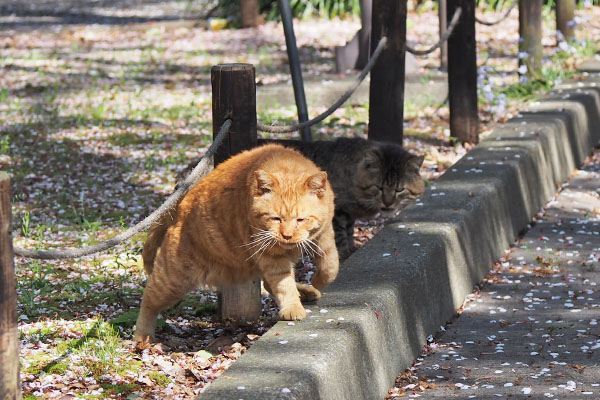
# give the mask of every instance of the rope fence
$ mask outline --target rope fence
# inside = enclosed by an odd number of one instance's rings
[[[387,42],[387,37],[382,37],[365,68],[361,72],[352,86],[331,106],[324,112],[311,120],[289,126],[273,126],[265,125],[259,122],[257,124],[257,128],[259,131],[271,133],[286,133],[298,131],[306,127],[309,127],[322,121],[335,111],[346,101],[351,97],[373,67],[379,56],[383,50]]]
[[[459,7],[455,11],[448,27],[444,34],[440,37],[439,41],[429,48],[424,50],[419,50],[412,47],[406,44],[406,51],[414,55],[421,56],[429,54],[439,48],[442,44],[448,40],[459,21],[463,10]]]
[[[112,238],[94,245],[73,249],[67,249],[59,251],[33,250],[18,247],[14,247],[14,253],[23,257],[37,259],[68,259],[86,256],[110,249],[148,228],[162,217],[166,213],[173,209],[185,194],[205,175],[209,172],[213,157],[218,148],[223,141],[230,128],[232,123],[232,119],[227,119],[223,124],[213,142],[205,154],[191,172],[179,186],[167,199],[161,206],[143,220],[132,227]]]
[[[475,17],[475,21],[480,24],[488,26],[492,26],[498,24],[508,18],[513,8],[518,4],[518,0],[513,0],[513,1],[506,11],[504,13],[498,20],[494,21],[486,21],[479,19],[476,15]]]
[[[156,222],[166,213],[173,209],[177,204],[198,181],[209,172],[215,154],[232,125],[232,119],[226,119],[208,150],[186,178],[177,186],[175,190],[165,201],[162,205],[143,220],[112,238],[97,244],[83,247],[60,250],[33,250],[14,246],[14,253],[18,256],[35,259],[68,259],[86,256],[101,252],[114,247],[146,229]],[[327,110],[311,120],[289,126],[282,125],[278,126],[267,125],[257,122],[257,129],[262,132],[275,133],[288,133],[298,131],[316,124],[322,121],[334,112],[351,97],[372,69],[389,40],[385,37],[382,37],[368,62],[355,81],[338,100],[331,105]],[[427,49],[421,50],[406,45],[406,51],[418,56],[430,54],[446,42],[453,33],[460,20],[463,11],[461,7],[457,7],[446,30],[437,43]],[[499,19],[495,21],[483,21],[475,17],[476,22],[490,26],[498,24],[507,18],[514,7],[518,4],[518,0],[514,0]]]
[[[157,221],[166,213],[173,209],[181,199],[202,177],[208,173],[215,153],[229,131],[232,123],[231,119],[227,119],[221,127],[211,146],[192,171],[161,206],[143,220],[112,238],[94,245],[77,248],[58,250],[35,250],[14,246],[14,254],[25,258],[50,260],[79,258],[108,250],[120,244],[148,228]],[[268,126],[258,123],[258,130],[274,133],[294,132],[322,121],[336,110],[353,94],[372,68],[385,46],[387,38],[383,37],[380,41],[371,58],[355,82],[328,110],[311,120],[291,126]]]

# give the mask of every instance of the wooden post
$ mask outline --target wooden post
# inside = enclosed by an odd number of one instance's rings
[[[259,0],[240,0],[240,10],[241,24],[242,28],[257,27],[259,24],[260,13]]]
[[[440,38],[446,33],[447,29],[448,22],[447,11],[447,5],[446,0],[439,0],[438,4],[439,26],[439,32]],[[441,45],[440,50],[441,54],[440,63],[440,69],[446,71],[448,66],[448,42],[446,41]]]
[[[519,48],[519,53],[523,55],[519,59],[519,75],[534,79],[541,77],[540,76],[542,56],[542,12],[543,0],[519,0],[519,31],[520,35]]]
[[[373,53],[383,35],[387,37],[387,45],[380,55],[371,72],[370,92],[369,125],[368,138],[374,140],[392,142],[402,145],[403,135],[403,107],[405,72],[406,17],[407,11],[407,0],[374,0],[372,11],[371,49]]]
[[[11,233],[11,208],[10,179],[7,173],[0,171],[0,399],[12,400],[21,398],[19,371],[18,333],[17,326],[17,308],[15,274]]]
[[[447,15],[450,19],[458,7],[462,7],[462,14],[458,23],[448,41],[448,79],[449,91],[450,125],[451,135],[462,142],[479,143],[479,127],[477,97],[477,75],[476,52],[475,21],[475,0],[447,0]]]
[[[257,138],[255,70],[251,64],[229,64],[213,66],[211,70],[212,98],[213,126],[213,135],[216,135],[226,119],[232,119],[232,125],[226,138],[215,155],[215,165],[236,154],[256,146]],[[221,319],[229,318],[249,321],[258,319],[262,312],[260,289],[260,278],[239,286],[222,288],[219,294],[219,315]]]
[[[556,18],[557,38],[557,42],[560,42],[561,40],[565,40],[569,41],[574,39],[574,35],[575,27],[574,21],[576,5],[576,0],[556,0]],[[558,34],[559,31],[562,34]]]

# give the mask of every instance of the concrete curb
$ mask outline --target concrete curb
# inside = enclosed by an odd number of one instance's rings
[[[198,399],[337,399],[382,399],[392,386],[397,375],[417,357],[429,334],[436,332],[455,312],[466,296],[527,225],[533,216],[554,194],[558,183],[565,180],[600,140],[600,74],[589,74],[554,91],[541,101],[531,104],[531,111],[518,116],[493,132],[464,158],[452,167],[426,191],[421,201],[408,207],[398,220],[388,223],[384,229],[343,264],[338,278],[317,304],[307,307],[312,311],[308,318],[293,325],[280,321],[260,339],[221,377],[210,386]]]

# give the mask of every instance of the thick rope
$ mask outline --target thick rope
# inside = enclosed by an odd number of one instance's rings
[[[419,56],[426,55],[431,53],[437,49],[445,42],[446,42],[452,33],[455,27],[458,23],[463,10],[459,6],[455,11],[448,27],[444,34],[440,37],[439,41],[429,48],[424,50],[418,50],[406,45],[406,51],[415,55]]]
[[[110,239],[97,244],[75,249],[67,249],[60,251],[37,251],[18,247],[14,247],[14,253],[22,257],[40,259],[66,259],[82,257],[104,251],[113,247],[121,243],[148,228],[166,213],[173,209],[184,195],[205,175],[209,172],[214,154],[223,140],[233,122],[229,119],[224,122],[212,144],[196,166],[192,171],[180,185],[176,191],[168,197],[166,201],[156,210],[139,223],[116,236]]]
[[[257,125],[257,129],[260,131],[272,133],[285,133],[299,131],[306,127],[309,127],[322,121],[339,108],[355,91],[373,67],[379,56],[383,50],[387,41],[387,37],[382,37],[378,44],[369,61],[352,86],[331,106],[324,112],[318,116],[310,120],[290,126],[273,126],[263,125],[260,121]]]
[[[513,0],[512,4],[509,7],[505,12],[498,20],[494,21],[487,21],[481,20],[475,16],[475,18],[476,22],[482,24],[482,25],[491,26],[495,25],[505,20],[509,15],[513,8],[517,5],[518,1],[517,0]]]

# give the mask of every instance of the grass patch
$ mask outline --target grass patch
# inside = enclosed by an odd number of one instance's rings
[[[141,385],[135,383],[123,384],[117,384],[103,383],[100,385],[104,390],[105,395],[116,395],[122,397],[124,397],[140,389]]]
[[[149,378],[153,380],[156,384],[162,387],[167,386],[168,384],[172,382],[172,381],[169,377],[162,373],[157,371],[149,371],[148,374]]]

